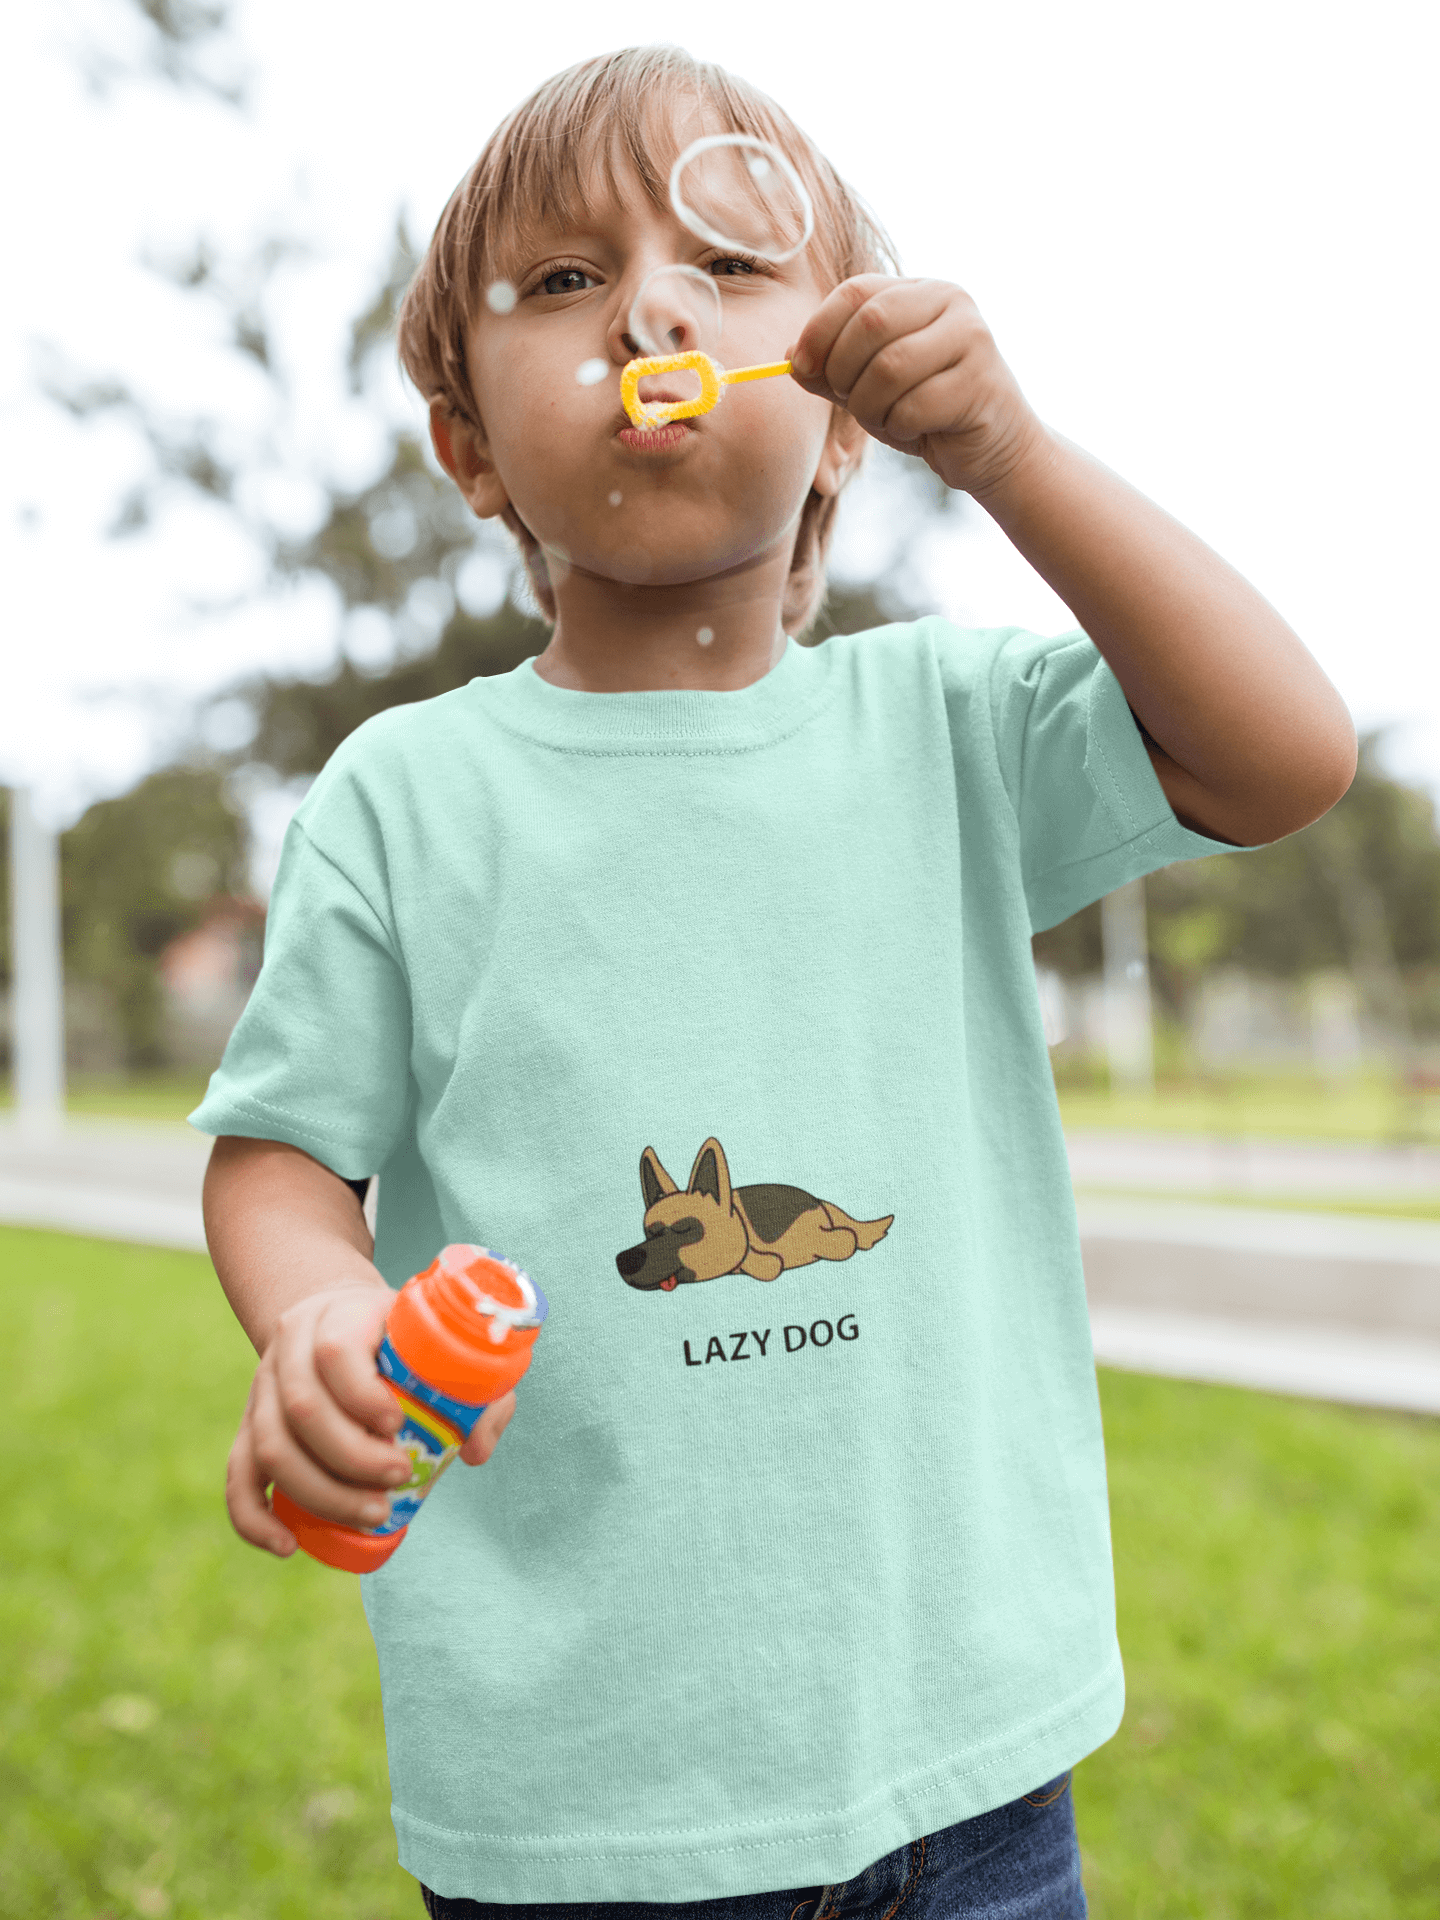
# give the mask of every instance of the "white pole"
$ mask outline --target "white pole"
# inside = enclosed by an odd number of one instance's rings
[[[1134,880],[1102,899],[1102,938],[1104,962],[1106,1042],[1112,1089],[1150,1093],[1154,1087],[1153,1029],[1143,880]]]
[[[64,1058],[63,985],[58,867],[58,836],[35,817],[28,789],[11,789],[10,820],[13,1075],[17,1116],[23,1130],[40,1135],[59,1131],[64,1119]]]

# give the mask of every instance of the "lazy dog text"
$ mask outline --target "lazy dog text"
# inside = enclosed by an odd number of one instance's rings
[[[762,1333],[751,1331],[730,1334],[724,1338],[711,1334],[703,1358],[693,1355],[689,1338],[682,1341],[685,1366],[704,1366],[715,1360],[726,1361],[768,1356],[772,1329],[768,1328]],[[858,1322],[853,1314],[845,1313],[834,1322],[817,1318],[808,1328],[802,1325],[787,1325],[782,1328],[783,1351],[796,1354],[807,1347],[826,1348],[833,1340],[852,1341],[859,1336]]]

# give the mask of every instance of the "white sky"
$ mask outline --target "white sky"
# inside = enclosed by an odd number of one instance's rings
[[[540,79],[575,60],[626,42],[674,39],[747,75],[782,101],[875,207],[912,272],[955,280],[972,292],[1041,416],[1144,488],[1245,572],[1297,627],[1365,726],[1395,722],[1388,764],[1440,793],[1440,656],[1432,528],[1437,507],[1435,120],[1421,5],[1213,0],[1203,11],[1140,0],[1014,0],[897,11],[786,9],[750,0],[685,16],[672,5],[503,7],[446,1],[237,0],[235,56],[250,76],[247,114],[152,83],[88,91],[66,46],[125,48],[132,32],[121,0],[69,0],[19,13],[9,26],[0,100],[16,281],[0,315],[0,389],[8,451],[0,493],[0,563],[7,581],[6,698],[0,708],[0,779],[32,781],[57,819],[128,783],[178,738],[195,700],[255,666],[317,670],[336,652],[337,608],[323,587],[266,598],[258,547],[224,515],[182,496],[142,535],[115,541],[104,533],[146,455],[122,416],[78,424],[35,397],[33,370],[45,344],[75,371],[121,377],[175,422],[207,414],[246,459],[253,509],[304,528],[319,474],[363,480],[380,444],[377,411],[407,404],[397,392],[360,402],[346,396],[338,367],[348,321],[373,288],[401,205],[421,239],[494,123]],[[228,346],[215,311],[138,267],[142,250],[179,256],[204,233],[224,256],[282,230],[307,250],[280,274],[272,314],[289,388],[285,404]],[[982,515],[973,511],[925,556],[934,592],[954,618],[1062,630],[1071,618]],[[864,546],[864,497],[851,504],[851,551]]]

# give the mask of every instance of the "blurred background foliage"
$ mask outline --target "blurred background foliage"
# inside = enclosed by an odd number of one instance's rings
[[[1430,797],[1390,779],[1378,764],[1379,739],[1371,735],[1362,742],[1359,770],[1350,791],[1330,813],[1304,831],[1261,849],[1166,868],[1146,880],[1152,986],[1161,1007],[1178,1018],[1186,1012],[1205,973],[1224,963],[1272,978],[1295,980],[1330,968],[1350,971],[1367,991],[1367,999],[1392,1013],[1398,975],[1407,1018],[1420,1030],[1440,1029],[1440,842]],[[1095,973],[1103,963],[1098,902],[1035,940],[1036,958],[1070,976]]]
[[[181,765],[156,771],[124,796],[93,805],[61,841],[61,894],[64,961],[72,1049],[100,1037],[100,1062],[132,1071],[166,1065],[165,998],[160,959],[172,943],[214,917],[224,902],[249,895],[247,825],[219,768]],[[4,980],[8,986],[8,836],[0,851],[0,875],[5,903]]]
[[[62,920],[67,980],[97,988],[107,995],[121,1031],[124,1064],[135,1069],[164,1065],[162,982],[157,963],[167,947],[215,912],[215,901],[248,892],[245,824],[214,770],[181,766],[155,772],[124,797],[94,805],[63,839],[61,872]]]

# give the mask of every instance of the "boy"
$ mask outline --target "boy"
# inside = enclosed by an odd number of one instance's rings
[[[400,1854],[434,1915],[630,1912],[654,1902],[764,1920],[830,1920],[835,1913],[1083,1915],[1068,1774],[1122,1716],[1101,1433],[1073,1207],[1030,961],[1030,933],[1160,864],[1285,835],[1323,813],[1353,776],[1355,735],[1336,693],[1278,615],[1214,553],[1038,421],[959,288],[891,277],[859,204],[789,120],[750,88],[669,48],[592,60],[548,83],[501,128],[446,210],[401,317],[401,355],[430,404],[435,451],[478,516],[502,516],[521,544],[553,637],[518,670],[372,721],[343,745],[296,816],[276,886],[261,979],[195,1123],[216,1136],[206,1214],[217,1271],[261,1358],[230,1466],[228,1506],[243,1537],[280,1555],[294,1546],[265,1499],[272,1482],[321,1516],[373,1526],[405,1469],[373,1358],[389,1291],[451,1240],[477,1240],[521,1261],[552,1301],[514,1432],[482,1474],[449,1474],[395,1557],[362,1588],[379,1653]],[[1084,630],[1055,640],[921,622],[797,648],[821,595],[830,515],[868,435],[919,457],[979,501],[1073,609]],[[637,435],[616,403],[635,289],[652,269],[680,260],[718,281],[730,365],[793,341],[793,378],[744,389],[686,426]],[[816,201],[811,247],[780,267],[699,241],[673,216],[664,187],[673,154],[712,130],[749,132],[784,150]],[[490,1460],[515,1395],[489,1411],[462,1457]],[[375,1246],[351,1188],[381,1174]],[[610,377],[578,385],[574,370],[599,356]]]

